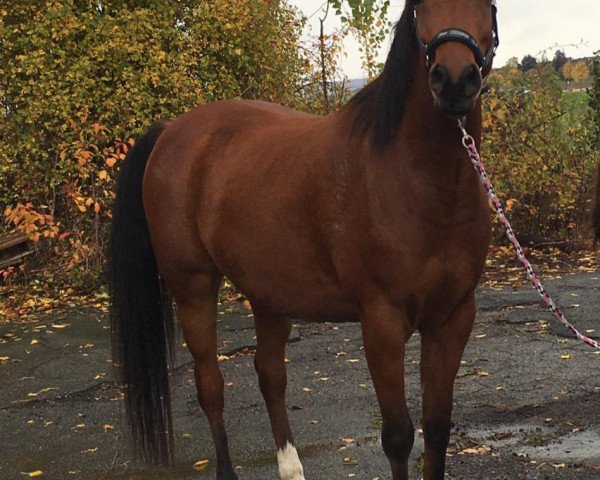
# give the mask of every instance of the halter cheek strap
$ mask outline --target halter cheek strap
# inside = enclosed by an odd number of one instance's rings
[[[477,40],[470,34],[464,30],[457,28],[451,28],[445,29],[438,33],[429,43],[425,43],[419,35],[417,29],[417,21],[416,8],[414,14],[414,29],[417,42],[421,50],[425,54],[427,68],[429,68],[431,63],[431,58],[433,58],[438,47],[443,44],[449,42],[458,42],[463,44],[470,48],[474,55],[477,64],[481,70],[488,66],[491,62],[499,45],[499,41],[497,17],[497,7],[493,3],[492,8],[493,42],[487,52],[483,54]]]

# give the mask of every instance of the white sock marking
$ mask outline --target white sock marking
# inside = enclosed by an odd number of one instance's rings
[[[302,464],[301,463],[296,448],[288,442],[285,447],[277,452],[277,456],[279,469],[279,475],[281,480],[305,480]]]

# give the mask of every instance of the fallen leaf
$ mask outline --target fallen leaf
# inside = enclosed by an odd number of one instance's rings
[[[302,390],[305,392],[310,392],[313,390],[307,387],[304,387]]]
[[[58,390],[58,388],[54,387],[46,387],[37,392],[33,393],[33,392],[28,393],[27,397],[35,397],[43,393],[46,393],[52,390]]]
[[[37,471],[27,472],[22,472],[23,475],[26,475],[30,477],[31,478],[37,477],[43,475],[43,471],[39,470],[35,470]]]
[[[203,470],[209,464],[209,460],[200,460],[196,462],[195,461],[193,468],[198,471]]]
[[[10,357],[6,356],[0,356],[0,362],[4,362],[9,360]]]
[[[560,356],[560,358],[563,360],[569,360],[573,357],[572,356],[571,354],[565,354]]]
[[[39,343],[38,340],[34,339],[32,340],[31,341],[31,345],[35,345],[35,344]]]
[[[110,430],[113,430],[114,428],[114,426],[110,424],[104,424],[103,427],[104,431],[106,432]]]
[[[462,450],[461,453],[466,454],[473,454],[482,455],[487,453],[491,451],[491,448],[485,446],[481,446],[479,447],[471,448],[467,448]]]

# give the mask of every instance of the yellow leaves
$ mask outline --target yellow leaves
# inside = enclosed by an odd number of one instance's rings
[[[100,170],[102,171],[98,172],[98,178],[102,180],[106,180],[108,177],[108,172],[105,170]]]
[[[194,470],[201,471],[205,469],[208,465],[209,464],[209,460],[202,459],[195,462],[193,466]]]
[[[18,230],[28,235],[30,239],[35,242],[43,237],[50,238],[54,238],[58,232],[58,228],[54,223],[54,219],[51,215],[45,214],[39,211],[30,202],[25,204],[19,203],[13,207],[7,207],[4,211],[6,222],[13,225]]]
[[[563,360],[569,360],[573,357],[572,356],[571,354],[564,354],[560,356],[560,359]]]
[[[7,362],[10,358],[9,356],[0,356],[0,362]]]
[[[32,339],[30,343],[32,345],[37,345],[35,344],[39,343],[37,339]]]

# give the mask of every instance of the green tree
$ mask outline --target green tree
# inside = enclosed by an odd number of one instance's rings
[[[560,73],[562,69],[562,68],[568,61],[569,60],[563,50],[557,50],[552,61],[552,65],[553,65],[555,71]]]
[[[382,65],[377,62],[377,56],[383,42],[390,31],[390,25],[386,18],[390,4],[390,0],[329,0],[328,2],[333,7],[343,23],[349,26],[359,41],[363,67],[369,79],[373,79],[380,73]]]
[[[522,72],[526,72],[532,70],[536,68],[538,64],[538,62],[536,58],[529,54],[524,56],[520,63],[520,68]]]

